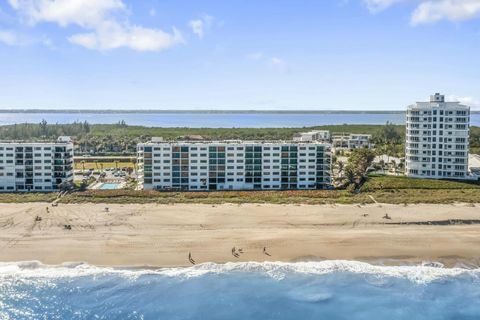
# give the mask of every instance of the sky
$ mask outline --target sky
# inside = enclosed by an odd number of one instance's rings
[[[0,0],[0,109],[30,108],[55,109],[169,109],[350,110],[402,110],[413,102],[426,100],[430,94],[441,92],[451,100],[458,100],[471,106],[473,110],[480,110],[480,0],[158,0]]]

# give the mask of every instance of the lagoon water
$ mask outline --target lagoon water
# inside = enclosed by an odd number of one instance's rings
[[[86,121],[92,124],[108,124],[117,123],[123,120],[130,125],[138,125],[154,127],[188,127],[197,128],[201,127],[218,128],[241,128],[250,127],[254,128],[263,127],[301,127],[325,125],[354,124],[384,124],[388,122],[396,124],[405,124],[405,117],[403,113],[286,113],[87,113],[4,113],[0,112],[0,125],[20,123],[39,123],[44,119],[49,123],[71,123],[77,121]],[[471,125],[480,126],[480,114],[472,114],[471,119]]]
[[[154,270],[126,270],[96,267],[82,264],[66,266],[49,267],[36,263],[0,263],[0,319],[237,319],[279,319],[325,319],[366,320],[387,319],[391,320],[402,319],[480,319],[480,271],[455,268],[451,269],[427,266],[404,266],[390,267],[374,266],[359,262],[337,261],[278,263],[231,263],[223,265],[205,264],[187,268],[173,268]]]
[[[394,123],[400,124],[404,123],[404,114],[333,114],[279,113],[4,113],[0,113],[0,125],[20,123],[39,123],[44,119],[49,123],[71,123],[77,121],[86,121],[93,124],[106,124],[117,123],[123,120],[130,125],[138,125],[156,127],[191,127],[195,128],[202,127],[216,128],[247,127],[297,127],[334,124],[384,124],[388,121]]]

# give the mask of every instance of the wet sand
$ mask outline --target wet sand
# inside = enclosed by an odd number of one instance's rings
[[[332,259],[356,260],[384,264],[416,264],[426,261],[437,261],[449,266],[461,264],[470,265],[480,265],[480,205],[463,204],[449,205],[395,205],[377,204],[361,206],[357,205],[314,205],[228,204],[220,205],[184,204],[169,205],[141,204],[120,205],[106,204],[59,204],[57,208],[44,203],[28,203],[24,204],[0,204],[0,262],[37,260],[47,264],[56,264],[81,261],[97,265],[120,266],[190,266],[189,253],[195,263],[210,262],[223,263],[233,261],[298,261]],[[384,218],[387,213],[390,219]]]

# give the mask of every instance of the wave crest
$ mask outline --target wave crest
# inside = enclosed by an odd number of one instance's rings
[[[381,266],[369,264],[364,262],[336,260],[288,263],[284,262],[250,262],[218,264],[214,263],[205,263],[190,267],[162,268],[158,269],[122,268],[102,267],[90,265],[86,263],[66,263],[59,265],[46,265],[36,261],[31,261],[11,263],[0,263],[0,279],[11,277],[28,279],[37,278],[53,279],[58,278],[70,278],[90,276],[118,276],[133,279],[143,276],[154,275],[184,278],[199,277],[211,274],[238,273],[245,272],[263,274],[279,280],[283,279],[291,274],[322,275],[337,272],[370,275],[384,277],[404,278],[417,283],[425,283],[444,278],[457,277],[465,275],[480,279],[480,269],[444,268],[439,265],[401,266]]]

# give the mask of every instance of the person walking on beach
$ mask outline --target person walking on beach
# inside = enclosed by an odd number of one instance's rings
[[[190,263],[194,265],[195,265],[195,261],[192,257],[191,252],[189,252],[188,258]]]
[[[268,256],[271,256],[267,251],[265,246],[264,248],[263,246],[263,253]]]
[[[232,255],[237,258],[239,257],[239,255],[236,251],[236,247],[233,247],[231,251]]]

